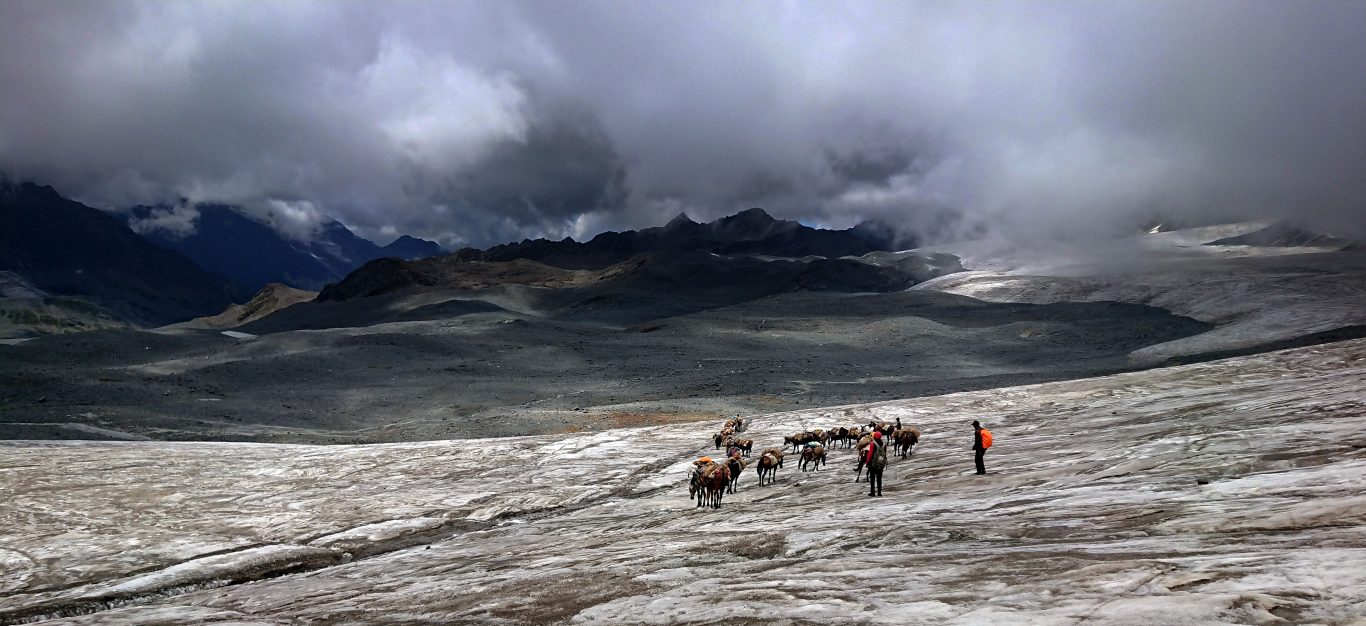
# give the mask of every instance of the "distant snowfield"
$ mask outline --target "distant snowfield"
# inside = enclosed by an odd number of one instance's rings
[[[917,285],[912,289],[942,291],[995,302],[1049,303],[1088,301],[1114,301],[1162,307],[1175,313],[1220,326],[1210,332],[1145,348],[1130,354],[1136,365],[1151,366],[1173,358],[1209,352],[1243,349],[1353,325],[1366,325],[1366,252],[1341,252],[1325,247],[1210,246],[1203,243],[1257,231],[1267,224],[1253,222],[1153,234],[1114,243],[1103,251],[1069,252],[1064,249],[1051,258],[1047,251],[1014,249],[981,241],[926,249],[957,254],[971,271],[947,275]]]
[[[53,617],[79,624],[492,623],[717,623],[730,619],[787,623],[1127,624],[1294,623],[1361,624],[1366,604],[1366,339],[1100,378],[755,417],[747,433],[761,450],[798,429],[900,418],[926,432],[914,458],[892,460],[883,499],[870,499],[852,479],[852,452],[832,449],[828,469],[803,475],[790,458],[773,485],[759,487],[751,470],[719,510],[694,509],[684,486],[689,461],[709,450],[714,424],[683,424],[564,436],[331,447],[217,443],[0,442],[0,623]],[[996,433],[986,478],[972,475],[970,420],[981,419]]]

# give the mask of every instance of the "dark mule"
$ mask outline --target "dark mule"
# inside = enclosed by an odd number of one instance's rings
[[[735,493],[739,478],[746,466],[745,462],[739,455],[733,455],[727,459],[727,466],[730,472],[731,478],[728,490],[729,493]]]
[[[921,434],[917,428],[913,427],[900,429],[896,434],[895,441],[895,451],[900,457],[905,458],[913,454],[913,448],[919,441]]]
[[[802,471],[807,471],[807,467],[811,466],[813,471],[819,471],[819,467],[825,464],[826,456],[824,447],[818,446],[808,446],[802,452],[801,459],[799,463],[799,469]]]
[[[702,479],[705,492],[703,498],[708,506],[720,509],[722,498],[730,482],[731,477],[729,468],[725,465],[718,465],[717,467],[704,475]],[[700,507],[703,501],[698,501]]]

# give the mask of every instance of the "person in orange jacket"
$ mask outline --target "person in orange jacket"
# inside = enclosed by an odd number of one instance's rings
[[[989,444],[984,445],[983,433],[985,429],[981,425],[979,421],[975,420],[972,424],[974,428],[974,442],[973,449],[975,453],[976,474],[981,475],[986,474],[984,463],[984,456],[986,449]]]

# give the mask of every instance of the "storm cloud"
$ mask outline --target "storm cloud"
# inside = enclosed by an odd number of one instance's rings
[[[605,229],[657,225],[680,211],[702,220],[758,205],[776,216],[841,227],[872,217],[913,228],[986,225],[1010,237],[1062,236],[1122,230],[1158,216],[1234,219],[1288,218],[1336,232],[1366,231],[1366,2],[739,3],[509,2],[451,3],[100,3],[3,0],[0,11],[0,171],[43,182],[105,209],[141,203],[226,202],[280,215],[299,231],[327,214],[379,240],[409,232],[454,247],[541,236],[583,238]]]

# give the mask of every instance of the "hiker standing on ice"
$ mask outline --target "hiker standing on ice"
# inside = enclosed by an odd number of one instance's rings
[[[883,477],[883,472],[887,463],[886,445],[883,440],[881,432],[875,430],[872,435],[873,439],[867,447],[865,454],[865,464],[868,468],[869,496],[881,496]]]
[[[984,463],[984,456],[985,452],[992,444],[990,431],[982,427],[979,421],[974,420],[972,424],[975,432],[973,449],[975,453],[976,474],[981,475],[986,474]]]

